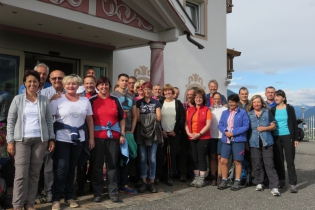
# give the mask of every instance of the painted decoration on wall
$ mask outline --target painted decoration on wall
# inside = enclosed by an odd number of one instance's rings
[[[88,13],[89,9],[89,0],[40,0],[40,1],[56,5],[67,8],[73,10],[85,13]]]
[[[188,84],[185,85],[186,89],[184,97],[184,101],[188,100],[186,99],[187,91],[190,89],[203,89],[205,90],[206,88],[203,83],[203,79],[197,74],[195,73],[188,77]]]
[[[122,2],[122,0],[97,0],[96,12],[96,16],[106,19],[121,23],[146,30],[149,31],[153,31],[153,26],[146,20],[138,14],[127,5]]]
[[[141,66],[140,66],[134,70],[134,77],[138,78],[136,79],[139,80],[150,81],[150,69],[147,67],[143,65]]]

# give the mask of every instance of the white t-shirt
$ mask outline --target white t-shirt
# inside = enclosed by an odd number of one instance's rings
[[[31,102],[27,99],[25,99],[25,106],[23,120],[23,127],[24,125],[23,133],[23,137],[31,138],[36,137],[41,137],[39,122],[39,117],[38,112],[39,114],[38,107],[38,103],[37,99],[34,103]]]
[[[211,138],[218,138],[218,139],[222,138],[222,133],[219,131],[218,126],[221,116],[223,111],[227,110],[227,108],[221,105],[217,106],[212,106],[210,107],[212,115],[212,123],[210,128]]]
[[[64,94],[59,99],[55,100],[52,101],[50,105],[51,107],[51,112],[55,117],[56,121],[74,127],[78,127],[82,126],[85,122],[86,116],[94,115],[93,114],[91,106],[91,105],[88,99],[84,97],[79,97],[79,101],[73,102],[69,101]],[[56,132],[56,140],[64,142],[72,143],[71,138],[71,131],[68,129],[61,129]],[[85,134],[84,130],[79,130],[80,136],[80,141],[85,141]]]
[[[169,102],[164,101],[161,112],[161,121],[162,127],[165,132],[170,132],[174,130],[174,128],[176,121],[176,113],[175,102],[175,98],[173,101]]]

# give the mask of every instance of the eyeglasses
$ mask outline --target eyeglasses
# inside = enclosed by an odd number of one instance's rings
[[[63,80],[63,77],[54,77],[49,79],[52,79],[54,81],[58,79],[59,80]]]
[[[137,86],[139,87],[136,87],[136,89],[142,89],[141,86]]]

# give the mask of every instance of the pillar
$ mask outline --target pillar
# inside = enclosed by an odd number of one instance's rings
[[[149,45],[150,45],[151,53],[150,75],[150,81],[153,85],[158,84],[162,87],[164,86],[164,60],[163,51],[166,44],[167,43],[161,42],[150,42]]]

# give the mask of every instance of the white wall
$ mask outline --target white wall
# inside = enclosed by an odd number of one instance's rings
[[[197,74],[203,79],[203,84],[206,88],[206,92],[209,92],[207,85],[209,80],[214,79],[218,80],[219,84],[219,91],[225,95],[226,95],[226,85],[225,87],[226,74],[226,2],[221,0],[209,0],[207,7],[208,9],[208,28],[207,40],[200,39],[193,37],[196,41],[205,46],[205,49],[200,50],[186,39],[186,36],[181,36],[177,42],[166,44],[164,51],[165,84],[168,83],[178,87],[181,91],[179,99],[183,100],[188,82],[188,78],[193,74]],[[151,52],[149,46],[134,49],[118,51],[114,51],[113,60],[113,83],[116,83],[117,77],[120,73],[126,73],[130,75],[134,75],[134,70],[140,66],[144,65],[150,68],[150,62]]]

